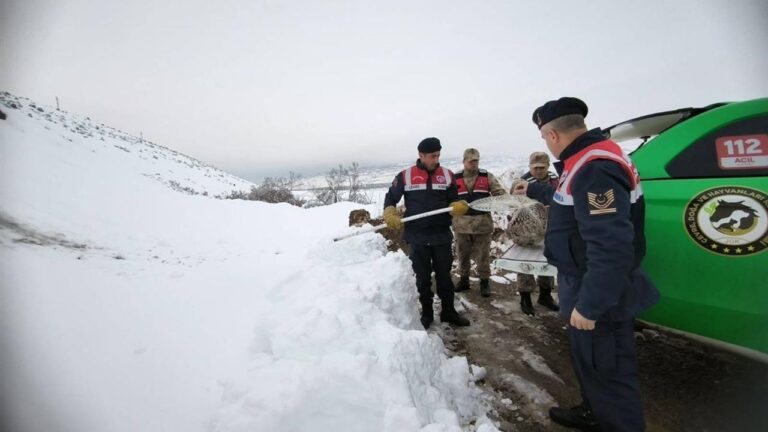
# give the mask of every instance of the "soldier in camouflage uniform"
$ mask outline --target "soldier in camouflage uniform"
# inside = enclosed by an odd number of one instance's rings
[[[456,287],[456,291],[469,290],[470,259],[474,257],[480,279],[480,292],[483,297],[491,296],[489,282],[490,274],[490,246],[494,223],[490,213],[471,209],[466,215],[454,217],[452,224],[456,239],[456,247],[458,258],[460,280]],[[465,149],[463,160],[464,169],[455,173],[455,178],[458,189],[459,198],[469,202],[490,196],[507,194],[506,189],[500,183],[493,174],[479,168],[479,151],[473,148]]]
[[[539,276],[537,281],[535,276],[528,274],[519,273],[517,277],[518,290],[521,300],[521,309],[525,314],[533,316],[535,313],[531,298],[531,294],[538,284],[539,292],[537,303],[553,311],[559,311],[559,307],[552,298],[551,293],[554,288],[554,277],[550,276]],[[524,181],[528,183],[540,183],[547,184],[555,188],[558,186],[558,176],[549,170],[550,164],[549,156],[543,152],[535,152],[530,155],[529,164],[529,172],[523,175],[519,181]]]

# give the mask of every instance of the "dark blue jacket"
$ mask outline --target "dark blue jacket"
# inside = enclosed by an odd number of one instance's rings
[[[435,171],[429,172],[426,190],[413,190],[406,193],[404,189],[405,181],[405,170],[396,175],[385,197],[384,207],[396,206],[400,199],[405,196],[406,217],[434,210],[445,208],[451,203],[459,199],[455,180],[452,179],[450,186],[444,190],[432,189],[431,174]],[[452,242],[453,238],[451,227],[452,217],[448,212],[411,221],[404,224],[404,230],[403,239],[410,244],[429,245],[440,245]],[[417,160],[415,167],[427,171],[425,166]]]
[[[583,316],[593,320],[627,320],[659,301],[659,293],[639,266],[645,253],[644,221],[645,205],[641,195],[633,205],[630,195],[632,180],[619,163],[605,159],[597,159],[588,162],[576,172],[572,182],[573,205],[562,205],[552,198],[556,189],[545,183],[530,183],[528,189],[528,196],[550,205],[547,232],[545,240],[545,255],[549,263],[557,267],[559,273],[575,277],[577,282],[574,287],[561,287],[559,294],[562,315],[568,319],[574,306]],[[567,159],[594,144],[605,140],[598,128],[587,132],[576,138],[562,153],[555,167],[560,175]],[[612,190],[614,213],[597,213],[589,202],[588,194],[602,194]]]

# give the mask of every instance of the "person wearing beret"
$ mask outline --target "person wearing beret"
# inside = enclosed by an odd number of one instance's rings
[[[534,316],[535,312],[531,298],[531,294],[538,285],[539,290],[538,304],[552,311],[559,311],[559,307],[555,302],[551,294],[554,288],[554,277],[550,276],[536,276],[529,274],[517,273],[517,285],[520,296],[520,301],[521,309],[526,315]],[[533,152],[529,157],[529,171],[523,175],[518,180],[514,182],[515,186],[518,182],[537,183],[543,183],[553,188],[557,186],[559,180],[556,174],[550,171],[549,172],[550,162],[549,156],[543,152]]]
[[[545,103],[535,110],[532,117],[550,151],[559,161],[554,164],[561,179],[556,187],[541,183],[519,183],[513,191],[550,204],[545,244],[545,254],[549,263],[556,267],[561,317],[567,321],[572,364],[580,386],[582,403],[572,408],[551,407],[549,416],[555,423],[585,431],[643,431],[645,427],[639,388],[634,331],[634,316],[659,301],[659,292],[639,265],[645,254],[644,220],[645,206],[639,175],[630,159],[615,142],[605,138],[599,129],[587,130],[584,120],[588,112],[587,104],[577,98],[565,97]]]
[[[469,209],[468,202],[459,198],[454,173],[439,164],[441,145],[439,138],[430,137],[421,141],[417,148],[419,157],[414,165],[402,171],[396,175],[385,197],[384,208],[384,221],[391,228],[399,228],[402,224],[401,218],[396,206],[404,198],[406,217],[452,206],[451,214],[443,213],[411,221],[404,225],[403,238],[409,245],[412,267],[416,277],[416,285],[422,309],[421,314],[421,323],[426,330],[434,322],[432,280],[432,272],[435,272],[436,290],[441,303],[440,321],[460,326],[468,326],[471,322],[456,311],[454,304],[454,286],[450,275],[453,259],[452,246],[453,236],[451,230],[452,217],[464,215]]]
[[[477,266],[477,272],[480,279],[480,295],[487,298],[491,295],[490,284],[490,253],[491,239],[494,228],[494,222],[490,212],[471,209],[466,214],[453,219],[453,228],[456,238],[456,251],[458,258],[458,270],[460,278],[455,290],[456,292],[470,290],[469,277],[471,260],[473,256]],[[476,148],[469,148],[464,151],[463,160],[463,169],[455,174],[459,197],[471,203],[476,200],[493,196],[506,195],[507,191],[493,174],[484,169],[479,168],[480,153]]]

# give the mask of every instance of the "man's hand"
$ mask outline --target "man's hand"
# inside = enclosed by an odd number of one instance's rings
[[[449,205],[452,207],[452,211],[450,212],[452,216],[461,216],[467,213],[469,209],[468,203],[464,200],[460,200],[452,203]]]
[[[513,186],[513,190],[512,193],[516,195],[526,195],[529,183],[526,181],[522,180],[517,183]]]
[[[574,308],[571,315],[570,320],[570,325],[580,330],[594,330],[595,326],[595,321],[591,320],[587,318],[582,315]]]
[[[383,218],[387,226],[387,227],[391,228],[396,229],[400,228],[403,224],[401,218],[397,209],[393,206],[389,206],[384,209]]]

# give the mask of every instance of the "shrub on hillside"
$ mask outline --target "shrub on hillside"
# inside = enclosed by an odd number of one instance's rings
[[[288,179],[281,177],[272,178],[268,176],[260,186],[251,186],[250,191],[234,191],[223,197],[226,199],[237,199],[259,201],[271,203],[279,203],[283,202],[302,207],[305,203],[305,201],[294,196],[292,190],[297,185],[299,178],[298,174],[292,173]]]

